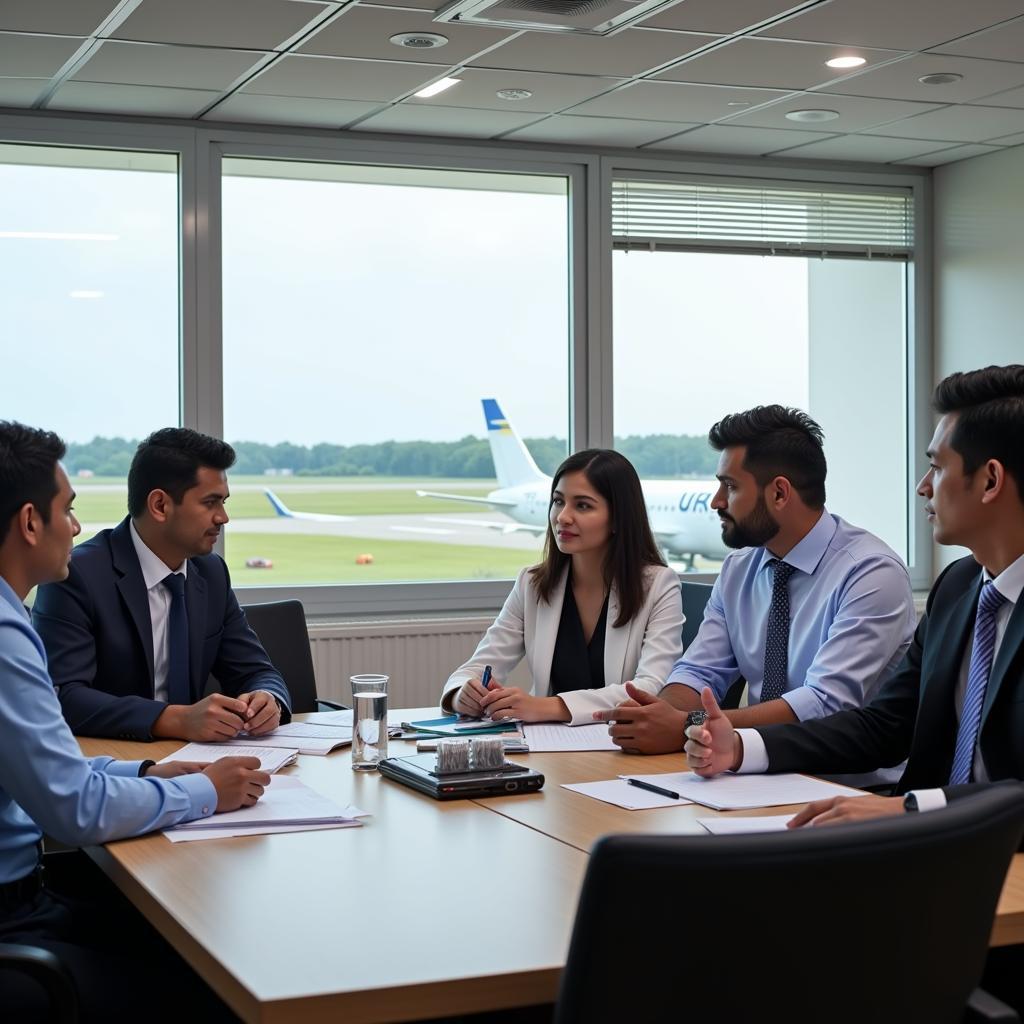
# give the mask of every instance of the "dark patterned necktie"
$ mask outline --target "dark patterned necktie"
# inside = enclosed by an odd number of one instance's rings
[[[189,672],[188,624],[185,597],[185,576],[179,573],[171,573],[161,581],[171,594],[171,602],[169,611],[167,636],[168,642],[168,661],[167,680],[168,702],[173,705],[187,705],[192,703],[190,687]]]
[[[1006,599],[989,580],[982,588],[977,610],[967,683],[961,712],[950,780],[950,786],[971,782],[975,747],[979,730],[981,714],[994,656],[996,629],[996,614]]]
[[[795,568],[784,561],[773,559],[767,564],[773,568],[773,581],[772,596],[768,616],[765,647],[763,678],[760,699],[761,703],[780,698],[787,689],[788,677],[788,649],[790,626],[790,614],[788,581]]]

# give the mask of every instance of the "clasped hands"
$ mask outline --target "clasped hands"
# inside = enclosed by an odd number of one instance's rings
[[[261,736],[273,731],[280,724],[281,710],[274,695],[264,690],[256,690],[233,698],[216,692],[191,705],[168,705],[158,718],[153,728],[154,735],[204,742],[232,739],[243,733],[253,736]]]
[[[611,710],[594,712],[594,720],[612,722],[609,732],[614,742],[627,753],[666,753],[683,749],[687,756],[687,766],[698,775],[707,778],[740,768],[743,756],[742,740],[719,705],[711,688],[706,686],[701,693],[701,703],[708,716],[703,726],[685,726],[687,714],[664,701],[627,683],[626,687],[631,699]],[[789,828],[847,823],[904,813],[903,799],[874,795],[858,797],[836,797],[807,804],[788,824]]]
[[[565,703],[558,697],[538,697],[527,693],[520,688],[503,686],[492,678],[486,690],[480,680],[474,677],[466,681],[458,691],[453,702],[454,709],[461,714],[476,718],[489,718],[493,721],[501,721],[505,719],[516,719],[526,722],[570,721],[571,716]]]

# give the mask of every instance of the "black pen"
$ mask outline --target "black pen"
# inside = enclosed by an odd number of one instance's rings
[[[627,778],[627,783],[642,789],[678,800],[681,799],[680,794],[670,790],[633,778]]]

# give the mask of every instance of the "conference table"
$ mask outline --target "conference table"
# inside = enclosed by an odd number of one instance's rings
[[[560,752],[511,755],[546,775],[543,791],[519,796],[439,802],[372,772],[352,772],[347,748],[325,756],[302,756],[285,771],[344,805],[353,804],[372,815],[362,827],[232,838],[173,844],[159,833],[88,849],[89,856],[228,1005],[248,1024],[344,1021],[348,1024],[411,1021],[554,1001],[590,848],[600,836],[611,833],[706,834],[696,819],[717,813],[694,804],[633,812],[565,790],[560,784],[680,770],[680,754],[639,758],[614,751]],[[1024,853],[1012,864],[993,928],[992,945],[1024,943]],[[182,743],[81,739],[85,754],[158,759],[174,752]],[[415,753],[414,742],[391,740],[391,756]],[[438,709],[411,709],[409,717],[435,717]],[[790,813],[795,807],[768,810],[730,813]]]

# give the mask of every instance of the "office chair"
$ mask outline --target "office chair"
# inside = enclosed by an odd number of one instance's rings
[[[682,641],[685,653],[696,636],[703,619],[705,609],[712,590],[712,584],[684,581],[681,582],[682,607],[685,619],[682,631]],[[741,676],[729,688],[720,706],[725,709],[738,708],[747,681]]]
[[[58,956],[49,950],[30,945],[10,943],[0,943],[0,974],[12,971],[21,973],[33,979],[45,992],[49,1000],[50,1011],[47,1019],[56,1024],[78,1024],[78,1003],[76,990],[71,976]]]
[[[790,832],[731,836],[608,836],[595,843],[581,894],[554,1024],[629,1021],[657,1024],[687,1020],[741,1022],[784,1020],[793,1024],[904,1024],[908,1022],[1019,1021],[1010,1009],[984,992],[972,998],[982,974],[997,901],[1024,828],[1024,786],[1012,783],[957,800],[945,809],[855,824]]]
[[[268,656],[283,678],[291,696],[293,713],[344,709],[344,705],[331,701],[317,699],[315,676],[303,606],[298,599],[242,606],[249,624],[256,633]]]

